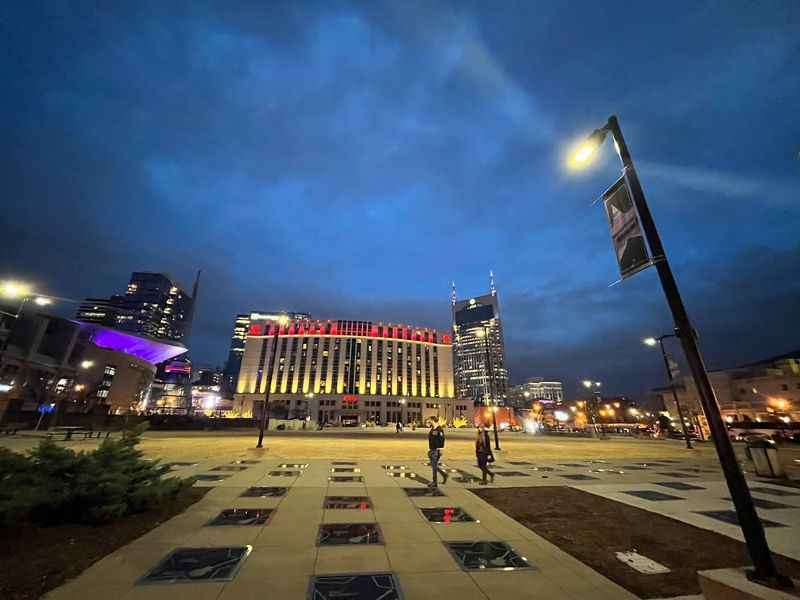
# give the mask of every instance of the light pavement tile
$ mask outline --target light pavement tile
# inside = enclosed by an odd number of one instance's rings
[[[460,600],[486,600],[486,596],[475,582],[467,573],[459,572],[439,572],[437,573],[401,573],[398,577],[404,600],[429,600],[442,597],[456,598]]]
[[[285,502],[274,512],[270,526],[281,527],[295,525],[305,522],[312,522],[318,524],[322,522],[323,515],[324,511],[321,506],[321,503],[312,507],[308,507],[301,505],[294,505],[289,502]]]
[[[226,584],[217,600],[305,600],[308,587],[309,577],[265,577],[261,580],[245,580],[239,581],[238,578]],[[183,600],[183,596],[176,596],[172,600]]]
[[[338,510],[331,509],[324,511],[322,518],[322,523],[340,523],[363,522],[376,522],[376,517],[372,509],[364,510],[353,509],[355,510],[344,509]]]
[[[178,599],[205,600],[216,600],[223,590],[224,584],[213,582],[207,583],[152,584],[142,585],[137,585],[121,597],[121,600],[174,600]]]
[[[375,517],[379,523],[415,523],[424,522],[418,510],[408,501],[408,505],[404,507],[394,507],[384,508],[376,503],[374,510]]]
[[[489,600],[507,600],[512,598],[516,600],[583,600],[587,596],[578,596],[566,591],[559,586],[557,582],[538,570],[523,570],[519,571],[470,572],[469,574]]]
[[[257,539],[264,528],[264,525],[244,526],[204,526],[194,531],[179,535],[174,538],[175,545],[187,547],[237,546],[250,545]]]
[[[107,585],[82,585],[74,583],[68,583],[57,588],[44,595],[43,600],[86,600],[112,598],[120,598],[131,589],[131,585],[127,584]]]
[[[486,518],[481,518],[480,521],[485,528],[492,533],[494,538],[505,540],[509,540],[526,539],[530,537],[527,533],[529,530],[512,519],[502,519],[493,516]]]
[[[464,541],[493,540],[495,538],[488,529],[479,523],[453,523],[447,524],[441,523],[432,523],[431,527],[443,541]]]
[[[270,580],[283,577],[307,577],[313,573],[317,555],[317,548],[313,546],[307,547],[279,547],[259,546],[254,549],[237,574],[235,580],[246,582],[263,582],[265,578]]]
[[[399,523],[394,522],[390,523],[380,523],[381,529],[386,545],[399,544],[406,544],[420,542],[436,542],[441,543],[439,535],[436,533],[429,523],[423,522]]]
[[[232,498],[216,500],[212,502],[202,504],[197,507],[206,510],[220,510],[228,508],[261,508],[276,509],[281,503],[284,498],[278,497],[242,497],[236,496]]]
[[[398,573],[424,573],[461,571],[460,567],[453,557],[440,541],[436,542],[420,542],[412,544],[410,540],[407,544],[387,544],[386,549],[392,571]]]
[[[124,547],[98,561],[82,573],[74,582],[80,585],[132,585],[174,548],[176,544],[152,544],[145,547]]]
[[[272,525],[263,528],[259,535],[252,544],[254,547],[267,546],[283,546],[295,548],[310,547],[315,547],[319,528],[319,524],[311,521],[303,521],[293,525],[277,527]]]
[[[315,574],[321,574],[326,573],[330,574],[352,572],[388,571],[390,567],[385,547],[381,545],[372,545],[359,547],[320,547],[317,556],[315,567]]]

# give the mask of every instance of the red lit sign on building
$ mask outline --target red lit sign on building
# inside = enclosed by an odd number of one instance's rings
[[[451,343],[451,336],[444,334],[442,337],[442,343],[448,344]]]
[[[342,399],[343,404],[350,406],[350,407],[359,405],[358,404],[358,396],[356,395],[344,395],[343,394]]]
[[[253,324],[252,326],[251,324],[249,331],[249,335],[258,336],[256,335],[261,335],[261,328],[258,324]]]

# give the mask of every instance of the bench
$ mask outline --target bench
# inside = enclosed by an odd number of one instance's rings
[[[30,428],[30,423],[7,423],[0,426],[0,433],[7,435],[16,435],[17,431],[26,429]]]
[[[101,430],[86,429],[81,427],[70,427],[64,426],[62,427],[54,427],[48,431],[48,438],[51,439],[57,436],[63,435],[63,441],[69,441],[74,438],[89,439],[100,439],[105,432],[105,438],[109,438],[111,431],[109,430],[105,431]]]

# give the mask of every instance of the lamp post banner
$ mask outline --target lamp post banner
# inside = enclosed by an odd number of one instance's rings
[[[642,231],[638,215],[632,200],[625,177],[622,177],[604,193],[602,198],[609,224],[611,238],[622,279],[626,279],[652,264]]]

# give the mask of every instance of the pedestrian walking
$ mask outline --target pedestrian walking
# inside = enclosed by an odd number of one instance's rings
[[[438,487],[439,462],[441,457],[441,450],[445,444],[445,435],[443,430],[438,421],[438,417],[431,417],[431,428],[428,435],[429,449],[428,455],[432,471],[432,482],[428,485],[431,487]],[[446,484],[448,475],[445,471],[442,471],[442,482]]]
[[[481,485],[487,485],[487,475],[491,478],[491,482],[494,483],[494,473],[488,467],[488,463],[494,462],[494,458],[488,432],[483,425],[479,425],[475,444],[476,448],[476,454],[478,466],[481,470],[482,474],[482,478]]]

